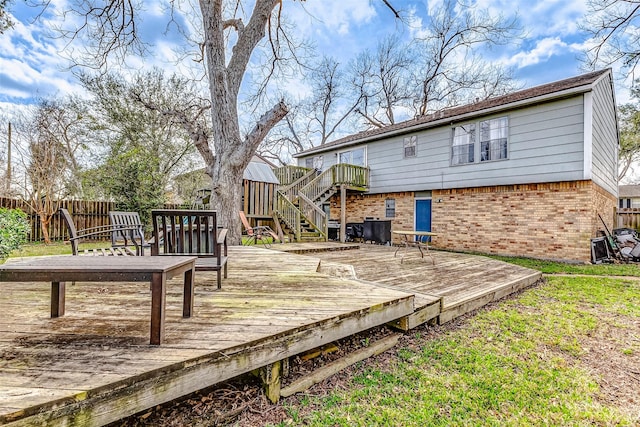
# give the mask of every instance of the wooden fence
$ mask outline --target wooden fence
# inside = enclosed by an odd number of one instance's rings
[[[616,228],[631,228],[640,231],[640,209],[636,208],[624,208],[618,210]]]
[[[111,210],[116,210],[114,202],[96,201],[66,200],[60,202],[60,207],[65,208],[71,213],[76,226],[79,229],[108,225],[110,224],[108,213]],[[18,208],[22,210],[27,214],[31,227],[28,239],[32,242],[43,241],[40,218],[23,200],[0,197],[0,207],[14,209]],[[59,213],[56,213],[51,220],[49,231],[51,240],[61,240],[68,239],[68,232],[63,219]],[[111,237],[107,234],[104,236],[96,236],[97,239]]]

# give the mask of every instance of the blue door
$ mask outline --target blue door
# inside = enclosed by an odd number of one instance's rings
[[[429,200],[415,200],[415,226],[417,231],[431,231],[432,200],[428,199]]]

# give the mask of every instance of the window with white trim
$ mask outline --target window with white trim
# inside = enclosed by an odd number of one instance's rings
[[[403,142],[403,146],[404,158],[415,157],[416,157],[417,153],[416,147],[417,145],[417,135],[413,135],[408,137],[404,137]]]
[[[503,159],[507,158],[508,123],[508,118],[506,117],[499,118],[483,121],[480,122],[480,161],[486,161]]]
[[[340,152],[338,158],[339,163],[344,163],[359,166],[366,167],[366,151],[365,147],[361,147],[346,151]]]
[[[476,134],[476,123],[469,123],[464,125],[454,127],[453,130],[452,155],[452,159],[451,161],[452,165],[456,165],[469,163],[473,163],[474,159]]]

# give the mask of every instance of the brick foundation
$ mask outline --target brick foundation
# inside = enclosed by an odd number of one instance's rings
[[[613,228],[617,199],[612,195],[591,181],[569,182],[486,187],[443,190],[434,190],[432,196],[432,230],[439,235],[434,238],[433,245],[443,249],[537,258],[588,262],[591,258],[590,241],[603,227],[598,214],[606,221],[609,229]],[[347,222],[361,222],[368,217],[392,220],[392,230],[411,230],[414,225],[414,192],[399,193],[367,195],[351,194],[347,195]],[[388,197],[396,200],[396,217],[385,218],[385,201]],[[333,197],[331,207],[331,219],[340,219],[340,197]]]

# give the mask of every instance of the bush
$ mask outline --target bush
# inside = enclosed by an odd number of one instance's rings
[[[22,244],[26,242],[27,237],[30,227],[26,214],[22,211],[18,209],[13,210],[4,208],[0,208],[0,260],[5,258],[14,250],[19,248]]]

